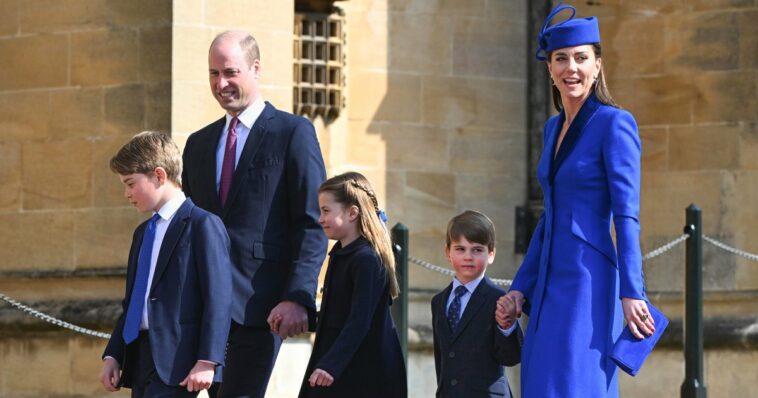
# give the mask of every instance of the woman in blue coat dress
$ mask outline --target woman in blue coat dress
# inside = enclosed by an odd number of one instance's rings
[[[508,294],[500,299],[502,308],[517,308],[506,316],[511,321],[523,311],[530,316],[522,353],[521,383],[522,397],[618,397],[617,367],[608,355],[623,326],[622,316],[638,339],[653,333],[654,325],[648,311],[643,284],[639,241],[640,143],[636,123],[631,114],[617,107],[609,95],[604,79],[601,61],[599,28],[596,17],[574,19],[575,8],[559,4],[547,18],[539,37],[538,59],[545,60],[553,83],[553,99],[559,114],[549,119],[544,128],[544,147],[537,173],[544,195],[544,212],[532,237],[527,253]],[[567,20],[548,27],[551,19],[566,8],[573,13]],[[616,229],[616,246],[611,235],[611,219]]]

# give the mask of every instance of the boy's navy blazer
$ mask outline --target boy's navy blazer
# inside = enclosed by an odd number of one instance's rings
[[[431,306],[433,320],[435,365],[437,377],[437,397],[511,397],[511,392],[502,366],[513,366],[520,362],[523,335],[519,325],[507,338],[498,330],[495,317],[497,299],[506,293],[497,287],[485,276],[474,291],[462,315],[455,333],[451,333],[447,320],[446,305],[452,289],[452,283],[445,289],[433,297]]]
[[[326,175],[319,145],[312,124],[302,117],[279,111],[266,101],[264,109],[252,127],[235,170],[226,205],[222,208],[216,186],[216,149],[225,124],[225,116],[188,137],[184,152],[183,190],[199,206],[220,216],[226,226],[232,244],[231,255],[233,265],[233,293],[232,318],[236,323],[268,329],[267,318],[272,308],[285,299],[304,305],[309,313],[309,320],[315,325],[315,294],[319,272],[326,253],[327,240],[319,223],[318,190]]]
[[[225,348],[230,326],[231,282],[231,265],[229,257],[229,240],[222,222],[216,217],[194,205],[190,199],[186,199],[172,218],[162,242],[146,304],[149,328],[148,334],[156,371],[161,380],[168,385],[178,385],[188,374],[198,359],[209,360],[223,366]],[[147,225],[147,221],[136,227],[130,251],[127,272],[125,297],[122,304],[123,312],[116,324],[103,356],[110,356],[118,361],[122,369],[122,382],[125,387],[131,387],[136,364],[130,361],[131,346],[126,346],[122,336],[125,316],[133,287],[142,239]],[[219,366],[214,377],[220,382]]]

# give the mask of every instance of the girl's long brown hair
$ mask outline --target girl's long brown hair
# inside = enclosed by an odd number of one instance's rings
[[[321,186],[318,193],[329,192],[333,194],[336,201],[347,207],[356,206],[359,210],[359,233],[370,243],[381,260],[388,274],[390,294],[393,299],[399,295],[399,287],[396,276],[395,267],[395,261],[392,249],[391,239],[385,226],[378,216],[379,207],[376,195],[368,180],[362,174],[355,172],[348,172],[328,179]]]

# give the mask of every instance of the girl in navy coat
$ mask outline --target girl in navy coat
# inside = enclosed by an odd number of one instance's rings
[[[326,275],[314,347],[301,388],[300,397],[375,397],[390,398],[408,396],[404,359],[390,312],[391,300],[399,295],[390,238],[381,218],[376,196],[367,179],[359,173],[349,172],[329,179],[322,184],[319,191],[320,223],[327,237],[338,241],[330,252],[330,259]]]
[[[648,311],[643,285],[639,240],[640,142],[636,123],[631,114],[617,107],[608,93],[601,66],[599,29],[596,17],[574,19],[575,8],[559,4],[548,17],[540,34],[537,58],[546,62],[553,84],[553,99],[559,114],[548,121],[544,129],[544,149],[538,168],[537,175],[544,194],[544,213],[534,233],[526,256],[514,279],[510,292],[501,299],[503,307],[515,308],[511,316],[520,315],[522,305],[529,318],[522,354],[522,397],[614,397],[618,395],[617,367],[608,355],[623,326],[622,316],[638,339],[653,333],[654,325]],[[548,27],[551,19],[559,12],[567,9],[573,13],[569,19]],[[611,236],[611,220],[615,225],[616,245]]]

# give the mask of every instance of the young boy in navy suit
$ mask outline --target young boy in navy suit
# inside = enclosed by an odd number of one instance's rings
[[[501,328],[496,322],[495,316],[498,298],[505,292],[493,284],[484,274],[487,266],[493,262],[495,257],[495,229],[490,219],[482,213],[467,210],[451,219],[448,224],[445,253],[455,272],[455,277],[450,285],[432,299],[432,309],[435,363],[437,378],[437,397],[512,397],[503,366],[512,366],[520,363],[522,335],[519,325],[515,323],[506,329]]]
[[[139,225],[135,231],[129,255],[123,313],[119,318],[103,355],[101,382],[107,391],[117,391],[122,385],[132,389],[131,397],[195,397],[200,390],[208,388],[213,381],[220,381],[219,369],[223,364],[225,347],[230,325],[231,289],[231,265],[229,257],[229,239],[223,224],[219,218],[195,206],[181,191],[182,160],[180,151],[171,138],[161,133],[143,132],[134,137],[111,159],[110,167],[119,177],[124,186],[126,198],[140,211],[153,213],[151,219]]]

